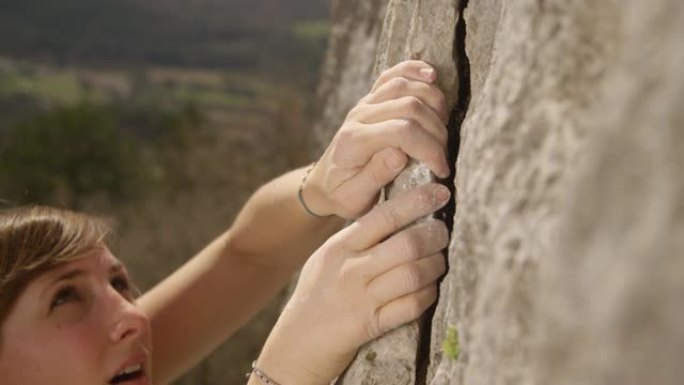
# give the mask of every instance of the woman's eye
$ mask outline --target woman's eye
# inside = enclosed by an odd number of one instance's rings
[[[130,290],[130,285],[128,280],[126,277],[120,276],[122,277],[116,277],[112,278],[110,283],[112,287],[120,293],[124,294],[128,294]]]
[[[71,286],[67,286],[58,290],[52,300],[50,306],[51,311],[56,308],[69,302],[79,300],[80,298],[75,288]]]

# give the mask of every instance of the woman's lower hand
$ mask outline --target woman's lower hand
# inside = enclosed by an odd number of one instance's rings
[[[357,218],[367,212],[377,201],[379,191],[402,171],[410,157],[422,162],[438,177],[447,178],[450,172],[445,151],[448,137],[445,125],[448,121],[448,113],[444,95],[435,84],[436,72],[429,64],[421,61],[405,61],[384,72],[378,79],[370,92],[351,110],[327,149],[311,172],[303,191],[304,198],[309,208],[318,215],[337,215],[346,219]]]
[[[353,224],[333,236],[313,254],[303,268],[296,290],[269,337],[257,364],[276,381],[284,385],[296,384],[301,385],[326,384],[339,375],[352,359],[360,346],[390,330],[419,317],[436,300],[436,281],[445,271],[445,259],[441,252],[448,244],[448,234],[445,225],[438,219],[406,227],[417,219],[436,211],[448,201],[450,195],[448,189],[438,184],[428,184],[407,192],[381,204]]]

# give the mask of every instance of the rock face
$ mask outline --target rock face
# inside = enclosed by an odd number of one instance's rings
[[[568,188],[573,167],[583,155],[588,130],[584,118],[591,107],[600,102],[599,87],[615,56],[617,3],[611,2],[575,1],[472,1],[465,10],[466,44],[472,82],[470,106],[461,129],[461,145],[456,166],[456,212],[449,254],[450,271],[443,284],[437,313],[433,320],[431,384],[472,384],[482,385],[530,383],[531,348],[535,296],[538,292],[538,266],[551,254],[560,210],[566,204],[564,194]],[[460,341],[460,354],[456,360],[442,355],[442,343],[450,326],[456,331]]]
[[[340,382],[346,384],[431,384],[438,385],[555,384],[679,384],[684,376],[684,325],[684,171],[684,54],[684,4],[676,0],[636,1],[499,0],[441,1],[390,1],[377,52],[378,71],[402,59],[421,57],[438,66],[441,84],[454,107],[452,125],[460,129],[460,142],[451,149],[456,156],[456,209],[449,253],[449,270],[442,284],[429,338],[419,338],[417,325],[408,325],[365,347]],[[356,65],[357,61],[337,57],[335,62]],[[346,46],[346,53],[370,52]],[[373,77],[367,77],[363,93],[369,88]],[[365,58],[364,74],[371,73]],[[358,41],[366,49],[371,43]]]
[[[314,129],[318,149],[322,153],[344,120],[349,111],[370,89],[374,79],[375,58],[387,6],[387,0],[334,0],[332,6],[333,23],[318,90],[319,110],[321,114]]]
[[[646,3],[633,0],[621,3],[621,52],[604,86],[598,90],[604,96],[588,110],[586,126],[593,134],[586,152],[586,165],[579,171],[568,192],[569,198],[563,209],[559,243],[542,268],[538,317],[540,348],[535,354],[535,379],[538,384],[645,384],[668,385],[681,384],[684,373],[681,357],[684,353],[684,307],[681,302],[684,296],[684,112],[681,105],[684,98],[684,47],[681,42],[684,31],[684,3],[676,1],[660,0]]]
[[[446,92],[448,102],[453,102],[458,90],[456,79],[456,68],[453,62],[453,41],[457,15],[457,2],[450,0],[432,0],[422,1],[390,0],[378,51],[378,56],[375,66],[375,78],[384,71],[406,59],[419,59],[434,64],[439,75],[438,82]],[[339,384],[376,384],[384,383],[400,385],[408,385],[416,383],[418,353],[424,326],[420,324],[426,321],[417,321],[393,331],[361,349],[356,360],[339,380]],[[412,160],[395,181],[386,188],[385,196],[389,198],[420,185],[436,180],[427,167]],[[425,217],[422,221],[435,220]]]

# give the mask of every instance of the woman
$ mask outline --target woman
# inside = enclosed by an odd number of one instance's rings
[[[437,175],[444,178],[450,173],[445,154],[447,113],[443,95],[434,84],[436,72],[424,62],[408,60],[382,73],[369,94],[353,109],[316,166],[292,171],[262,186],[246,203],[231,228],[160,284],[135,301],[125,268],[106,247],[107,229],[99,221],[82,214],[42,207],[13,209],[0,215],[0,377],[2,384],[147,384],[171,382],[206,356],[253,315],[286,284],[291,275],[305,263],[296,289],[266,342],[248,384],[277,383],[284,385],[328,384],[345,368],[361,344],[419,316],[436,298],[435,280],[445,271],[444,259],[440,252],[447,244],[447,230],[439,221],[406,228],[416,219],[440,209],[449,199],[448,189],[432,183],[373,207],[380,189],[400,173],[410,156],[423,162]],[[351,226],[341,229],[345,219],[358,218]]]

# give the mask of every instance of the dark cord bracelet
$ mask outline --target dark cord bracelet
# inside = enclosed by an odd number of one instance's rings
[[[314,162],[307,171],[300,184],[297,195],[300,202],[302,206],[308,214],[314,217],[321,218],[329,217],[331,215],[320,215],[313,212],[307,205],[304,200],[303,195],[303,191],[304,185],[311,172],[315,166],[317,162]]]

